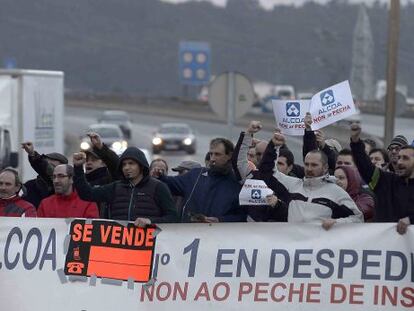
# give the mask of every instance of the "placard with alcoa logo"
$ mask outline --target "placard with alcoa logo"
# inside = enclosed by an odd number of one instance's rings
[[[266,201],[266,196],[274,194],[270,187],[269,189],[263,180],[247,179],[242,188],[239,194],[239,199],[240,205],[268,205]]]
[[[98,277],[122,280],[132,279],[136,282],[147,282],[151,279],[155,244],[155,234],[156,226],[136,227],[132,223],[125,226],[113,221],[109,221],[95,220],[89,223],[81,219],[76,219],[72,221],[70,229],[70,242],[66,256],[64,273],[67,275],[84,276],[90,276],[95,275]]]
[[[356,110],[348,80],[344,81],[319,92],[313,96],[311,100],[272,100],[274,114],[278,128],[280,128],[283,134],[295,136],[303,136],[305,127],[304,124],[304,119],[307,112],[311,113],[313,122],[312,125],[312,130],[317,130],[346,118],[356,113]]]
[[[304,129],[304,118],[306,114],[310,108],[310,100],[272,100],[273,108],[274,113],[278,128],[280,128],[283,134],[298,136],[303,135]]]
[[[350,86],[348,81],[343,81],[324,90],[314,95],[311,100],[310,108],[310,112],[313,118],[312,129],[317,130],[346,118],[356,113],[355,107]]]

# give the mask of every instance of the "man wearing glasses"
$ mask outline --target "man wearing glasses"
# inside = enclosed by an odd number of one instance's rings
[[[74,171],[72,166],[67,164],[63,164],[55,167],[53,174],[53,183],[55,194],[46,198],[41,201],[38,211],[38,217],[55,218],[99,218],[98,208],[96,203],[81,200],[76,192],[73,188],[73,177]]]

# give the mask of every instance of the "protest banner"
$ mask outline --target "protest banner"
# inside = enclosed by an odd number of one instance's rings
[[[70,231],[71,222],[63,219],[0,218],[0,296],[3,310],[14,311],[43,310],[77,311],[82,310],[256,310],[330,310],[334,311],[351,310],[371,311],[386,310],[412,310],[414,306],[414,230],[410,226],[406,235],[398,235],[394,223],[372,224],[336,224],[329,232],[322,229],[320,224],[258,223],[212,224],[160,224],[154,233],[145,232],[148,243],[138,238],[137,246],[151,246],[152,235],[156,237],[151,280],[145,283],[137,282],[130,278],[123,280],[95,276],[75,276],[65,274],[65,259],[68,252],[72,252],[69,239],[81,239],[94,244],[102,232],[105,236],[110,225],[115,229],[107,239],[113,240],[111,247],[118,241],[135,244],[135,238],[129,240],[116,228],[127,224],[110,222],[105,226],[101,227],[103,221],[97,222],[99,235],[90,234],[85,224],[77,220],[74,224],[83,224],[81,232]]]

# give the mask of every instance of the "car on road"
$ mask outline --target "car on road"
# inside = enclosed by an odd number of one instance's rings
[[[128,115],[125,111],[117,110],[107,110],[102,113],[102,114],[100,118],[98,119],[98,123],[104,123],[115,124],[119,126],[122,131],[123,134],[126,139],[130,139],[131,137],[131,123],[130,119]]]
[[[187,124],[183,123],[163,123],[154,134],[152,141],[152,150],[154,154],[157,154],[164,150],[169,151],[176,151],[181,150],[185,151],[189,154],[196,154],[196,138],[194,132],[191,127]]]
[[[103,143],[104,143],[112,150],[118,155],[122,154],[128,146],[128,142],[125,139],[120,127],[115,124],[97,123],[99,124],[94,124],[90,125],[83,137],[81,137],[80,149],[84,151],[88,150],[92,147],[89,138],[86,134],[90,132],[95,132],[99,134]]]

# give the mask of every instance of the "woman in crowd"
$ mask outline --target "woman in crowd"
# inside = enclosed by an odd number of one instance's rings
[[[362,180],[357,169],[351,166],[340,166],[335,169],[334,176],[336,177],[336,181],[337,185],[347,191],[350,196],[354,201],[361,212],[363,213],[365,222],[371,222],[374,216],[375,202],[372,195],[368,194],[366,190],[363,189],[362,184]]]

